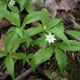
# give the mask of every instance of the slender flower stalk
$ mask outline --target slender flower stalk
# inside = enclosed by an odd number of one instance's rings
[[[48,43],[51,44],[49,43],[54,43],[54,40],[57,40],[53,37],[56,35],[52,35],[50,32],[47,36],[46,34],[46,41],[50,42]]]

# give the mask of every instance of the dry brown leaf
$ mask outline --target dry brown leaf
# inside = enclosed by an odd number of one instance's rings
[[[75,0],[41,0],[43,4],[43,5],[38,4],[36,1],[37,0],[32,0],[31,4],[35,6],[37,9],[37,10],[41,10],[42,8],[46,8],[49,12],[50,13],[51,13],[53,18],[54,17],[57,15],[57,10],[63,10],[67,12],[67,11],[71,11],[75,8],[76,8],[77,1]]]
[[[0,44],[0,50],[2,50],[3,52],[4,48],[4,42],[7,35],[8,34],[3,34],[1,35]]]
[[[63,10],[67,11],[72,10],[75,8],[76,8],[77,2],[77,0],[41,0],[43,4],[43,6],[50,8],[52,10],[57,10],[55,9],[59,10]],[[36,4],[40,6],[36,1],[37,0],[32,0],[31,4],[36,5]]]
[[[0,22],[0,29],[5,28],[11,26],[11,24],[8,20],[4,19]]]
[[[58,10],[57,17],[62,18],[65,20],[68,20],[75,19],[73,15],[72,16],[72,12],[59,11]]]
[[[49,12],[50,14],[51,12],[53,18],[54,17],[57,15],[57,11],[58,7],[55,1],[56,0],[42,0],[43,5],[38,4],[36,1],[37,0],[32,0],[31,4],[35,6],[36,8],[36,10],[41,10],[42,8],[46,8]]]
[[[75,20],[71,19],[71,20],[73,24],[73,28],[78,29],[80,29],[80,26]]]
[[[76,8],[76,3],[77,5],[76,0],[57,0],[61,2],[58,3],[58,8],[59,10],[63,10],[67,11],[72,10],[75,8]]]

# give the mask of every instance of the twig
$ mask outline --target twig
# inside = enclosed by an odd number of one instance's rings
[[[78,56],[77,59],[80,65],[80,58]]]
[[[21,80],[27,76],[32,72],[32,68],[31,68],[27,70],[22,74],[20,75],[14,80]],[[36,65],[36,68],[41,65],[39,64],[40,65]]]

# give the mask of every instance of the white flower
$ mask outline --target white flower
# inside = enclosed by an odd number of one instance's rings
[[[46,41],[50,42],[48,43],[51,44],[49,43],[54,43],[54,40],[57,40],[53,37],[56,35],[52,35],[50,32],[49,35],[46,35]]]
[[[44,29],[46,29],[46,26],[44,26]]]
[[[14,6],[16,1],[12,0],[10,0],[9,4],[11,5],[9,6]]]

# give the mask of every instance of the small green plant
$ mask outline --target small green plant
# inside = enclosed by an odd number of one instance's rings
[[[9,8],[12,12],[20,14],[24,9],[29,13],[34,12],[35,9],[36,8],[29,3],[33,0],[23,0],[23,3],[22,0],[0,0],[0,8],[3,7],[1,8],[5,9]],[[3,15],[0,14],[0,20],[4,19],[3,18]],[[16,3],[21,6],[18,7],[20,7],[19,9],[16,5]]]
[[[8,35],[5,40],[4,47],[4,51],[0,51],[0,57],[4,57],[4,61],[3,62],[11,76],[12,76],[12,79],[14,80],[14,59],[19,60],[23,60],[23,64],[24,66],[27,61],[31,66],[33,71],[35,71],[35,65],[38,64],[42,63],[48,60],[52,55],[53,49],[55,52],[55,57],[56,59],[61,72],[63,73],[65,68],[66,68],[67,62],[66,53],[65,55],[64,51],[80,51],[80,32],[72,30],[64,31],[63,19],[58,18],[54,18],[51,20],[49,19],[50,15],[46,9],[42,9],[41,11],[33,11],[33,12],[28,14],[21,23],[20,14],[25,8],[26,10],[26,5],[28,5],[30,1],[31,0],[23,0],[23,3],[22,0],[16,0],[16,1],[20,6],[20,11],[17,6],[13,6],[15,5],[15,2],[12,2],[12,5],[9,0],[5,0],[3,1],[7,1],[8,7],[9,7],[11,11],[8,10],[4,8],[0,7],[0,15],[1,15],[13,24],[13,27],[10,28],[7,33],[8,33]],[[40,48],[36,53],[32,54],[16,53],[15,55],[16,50],[19,48],[22,43],[26,45],[26,48],[29,48],[30,45],[34,46],[35,45],[39,46]],[[24,28],[27,27],[28,23],[29,24],[36,21],[41,21],[41,24],[38,25],[38,27],[31,27],[27,29]],[[77,40],[69,40],[65,34],[65,33],[70,35],[74,37]],[[30,37],[37,34],[41,34],[42,35],[38,38],[34,40]],[[15,0],[10,0],[13,1]],[[29,6],[28,7],[29,9]]]

